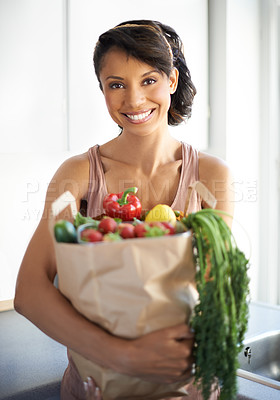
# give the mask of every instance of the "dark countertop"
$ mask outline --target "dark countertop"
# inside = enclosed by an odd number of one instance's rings
[[[67,362],[66,348],[48,337],[29,321],[25,318],[14,311],[15,310],[5,311],[0,313],[0,400],[30,400],[34,399],[47,400],[54,400],[59,399],[60,384]]]
[[[59,393],[60,383],[65,369],[67,365],[67,357],[65,347],[51,339],[43,333],[25,318],[20,315],[13,310],[0,313],[0,400],[30,400],[34,399],[47,400],[59,400]],[[280,307],[274,307],[259,303],[251,303],[249,324],[246,338],[271,330],[280,329]],[[238,400],[280,400],[280,391],[242,378],[238,377]]]

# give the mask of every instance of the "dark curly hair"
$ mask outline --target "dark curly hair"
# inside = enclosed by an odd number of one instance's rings
[[[191,79],[191,76],[184,57],[182,41],[174,29],[157,21],[145,20],[130,20],[122,23],[104,33],[100,36],[95,48],[93,58],[95,72],[101,88],[100,75],[103,60],[106,53],[113,47],[117,47],[125,51],[128,56],[131,56],[155,68],[164,73],[169,77],[174,66],[179,70],[179,76],[177,89],[171,96],[171,104],[168,113],[168,125],[177,125],[191,116],[193,100],[196,93],[196,89]]]

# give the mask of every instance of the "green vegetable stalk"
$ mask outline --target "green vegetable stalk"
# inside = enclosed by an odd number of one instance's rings
[[[248,319],[248,297],[249,293],[248,260],[238,247],[229,228],[220,215],[221,211],[210,209],[204,209],[181,219],[187,228],[192,230],[194,241],[193,245],[196,268],[196,279],[199,301],[195,308],[191,321],[191,325],[195,333],[195,382],[202,391],[204,400],[208,400],[214,387],[220,386],[221,390],[220,400],[231,400],[236,398],[237,391],[236,372],[238,365],[237,359],[247,327]]]
[[[88,223],[92,223],[93,226],[97,228],[99,223],[99,221],[95,220],[94,219],[90,217],[86,217],[84,216],[79,212],[78,212],[75,217],[74,224],[75,228],[77,228],[81,225]]]

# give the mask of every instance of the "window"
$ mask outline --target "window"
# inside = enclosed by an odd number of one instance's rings
[[[251,255],[251,296],[253,300],[275,304],[280,304],[280,289],[279,234],[280,219],[279,212],[279,96],[279,66],[280,26],[279,13],[280,3],[276,0],[230,0],[223,2],[209,0],[209,53],[210,77],[209,81],[210,91],[210,151],[226,159],[233,171],[235,178],[235,221],[233,231],[241,248],[245,250],[247,255]]]

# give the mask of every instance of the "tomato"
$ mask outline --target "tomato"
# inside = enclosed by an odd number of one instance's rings
[[[104,234],[112,232],[110,233],[112,233],[116,232],[118,225],[116,221],[112,218],[108,217],[109,218],[103,218],[100,222],[98,228],[99,231]]]
[[[166,234],[170,235],[174,235],[175,233],[175,228],[173,224],[169,222],[165,221],[166,222],[161,222],[161,223],[164,227],[165,228],[168,230],[168,233]]]
[[[103,240],[103,236],[102,233],[94,229],[89,228],[84,230],[81,233],[81,238],[83,241],[90,242],[98,242]]]
[[[135,229],[133,225],[128,223],[121,223],[120,225],[119,223],[118,230],[119,232],[121,237],[124,239],[134,238],[135,236]]]
[[[76,229],[72,223],[66,220],[60,220],[58,221],[57,221],[54,227],[54,231],[55,237],[57,242],[74,243],[77,241]]]
[[[134,233],[136,237],[145,237],[146,231],[147,233],[148,225],[149,224],[143,223],[139,223],[141,224],[137,224],[134,229]]]

